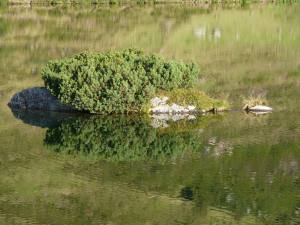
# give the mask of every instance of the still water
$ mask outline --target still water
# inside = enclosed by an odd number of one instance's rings
[[[300,224],[300,115],[299,103],[300,89],[300,5],[251,5],[246,8],[232,8],[167,5],[154,6],[100,6],[89,8],[54,6],[35,6],[31,7],[15,6],[0,8],[0,220],[0,224],[47,224],[51,225],[84,224],[171,224]],[[213,114],[182,119],[178,117],[162,118],[143,116],[95,116],[52,113],[11,111],[6,105],[12,95],[23,88],[42,85],[40,70],[48,60],[68,56],[83,51],[100,51],[126,47],[136,47],[171,58],[196,61],[203,70],[199,80],[199,87],[213,96],[228,98],[234,109],[241,109],[242,99],[252,94],[264,94],[275,109],[274,113],[263,115],[247,114],[238,110],[221,114]]]

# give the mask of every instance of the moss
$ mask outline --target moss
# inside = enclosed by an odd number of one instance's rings
[[[158,96],[166,96],[170,99],[166,102],[169,104],[175,103],[179,105],[185,106],[192,105],[196,107],[199,110],[207,112],[208,111],[223,111],[227,109],[229,109],[229,104],[227,101],[223,100],[219,100],[209,97],[208,95],[201,91],[196,89],[191,88],[185,89],[179,88],[181,89],[176,89],[169,91],[160,91],[158,92]]]

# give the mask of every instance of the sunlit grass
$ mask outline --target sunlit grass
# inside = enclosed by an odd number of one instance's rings
[[[93,10],[68,7],[43,7],[29,8],[11,7],[6,10],[2,9],[0,17],[3,22],[1,35],[0,62],[2,68],[0,82],[4,88],[7,82],[12,86],[14,82],[30,77],[40,80],[40,69],[48,60],[69,56],[82,51],[101,51],[131,47],[142,47],[145,51],[158,53],[169,58],[197,62],[202,69],[202,76],[199,82],[199,88],[215,97],[227,95],[234,106],[240,108],[242,103],[242,97],[248,94],[252,89],[261,88],[265,89],[268,97],[276,95],[281,87],[290,87],[285,91],[298,91],[297,75],[293,76],[286,75],[299,72],[300,64],[297,60],[300,55],[300,48],[298,44],[300,39],[298,5],[290,6],[278,6],[274,5],[260,6],[253,5],[249,10],[230,9],[230,10],[210,9],[211,13],[192,7],[183,7],[182,12],[174,6],[165,6],[129,8],[116,7],[110,8],[106,7]],[[284,102],[283,95],[278,98],[270,97],[270,102],[277,104]],[[199,29],[205,30],[205,35],[199,36]],[[291,104],[290,98],[286,102],[287,106]],[[281,104],[280,109],[289,107]]]

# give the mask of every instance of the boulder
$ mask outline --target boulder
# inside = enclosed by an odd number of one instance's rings
[[[8,104],[9,107],[13,109],[32,110],[52,111],[61,112],[73,112],[77,111],[73,107],[63,104],[45,88],[43,87],[32,87],[34,88],[29,88],[21,91],[17,93],[13,96]]]

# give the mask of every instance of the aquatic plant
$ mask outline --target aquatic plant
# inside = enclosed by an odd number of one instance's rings
[[[151,54],[146,54],[139,50],[133,49],[128,49],[120,51],[113,51],[102,53],[82,53],[69,58],[49,62],[43,70],[42,75],[45,85],[61,102],[71,105],[79,110],[94,113],[122,113],[139,112],[141,109],[158,90],[171,90],[177,88],[184,88],[193,86],[199,74],[199,71],[195,64],[186,64],[181,62],[166,60],[162,57]]]

